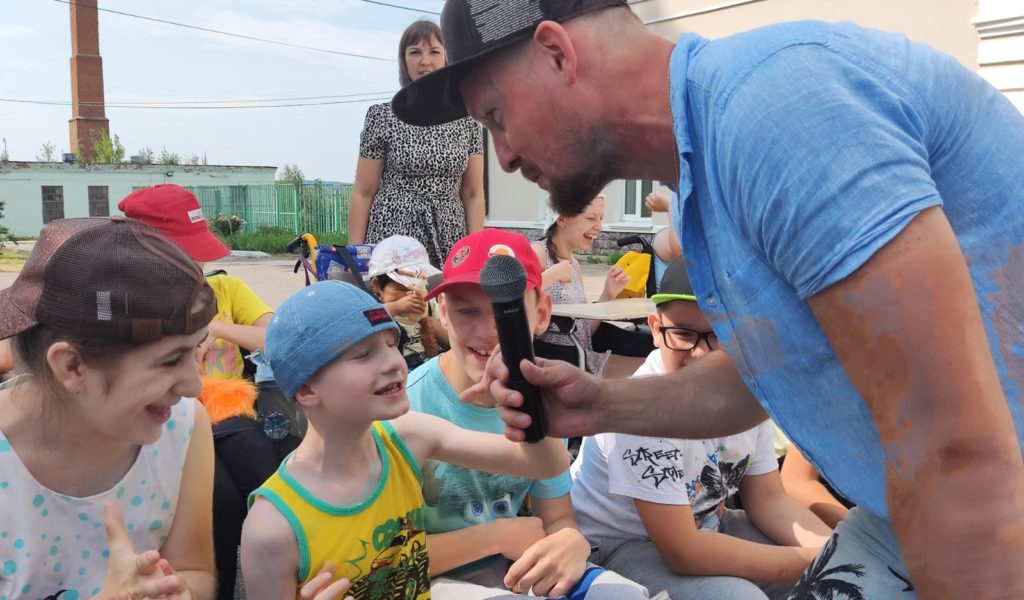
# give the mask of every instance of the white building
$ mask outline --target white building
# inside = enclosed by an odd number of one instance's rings
[[[630,0],[631,8],[651,30],[674,42],[683,32],[690,31],[713,39],[777,22],[807,19],[831,21],[852,21],[865,26],[904,34],[912,40],[926,43],[953,56],[968,68],[978,72],[1001,90],[1024,112],[1024,0],[775,0]],[[496,160],[493,148],[489,146],[487,156],[488,224],[496,227],[540,231],[546,213],[546,193],[517,174],[505,174]],[[615,181],[606,188],[606,232],[615,237],[624,232],[653,232],[668,224],[664,214],[650,215],[643,205],[643,198],[656,182]]]
[[[82,166],[73,163],[0,161],[0,199],[5,202],[3,224],[15,236],[36,236],[44,224],[54,219],[119,214],[117,203],[134,189],[162,183],[174,183],[184,186],[225,186],[271,184],[275,183],[276,167],[261,166],[156,165],[102,164]]]

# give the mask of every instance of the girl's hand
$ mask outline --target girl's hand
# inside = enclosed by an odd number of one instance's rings
[[[191,600],[192,595],[184,580],[179,577],[157,550],[149,550],[137,555],[127,530],[119,505],[113,501],[106,501],[105,506],[105,517],[104,522],[109,542],[108,572],[104,586],[95,599],[129,599],[134,600],[157,599]]]
[[[543,279],[547,286],[557,283],[568,283],[572,282],[573,268],[571,261],[563,260],[551,266],[543,272]]]
[[[334,566],[331,561],[325,561],[319,573],[301,588],[299,597],[303,600],[341,600],[343,595],[350,587],[350,581],[344,578],[333,581]],[[345,596],[344,600],[354,600],[353,596]]]
[[[613,266],[610,270],[606,278],[603,291],[599,299],[601,301],[610,300],[616,298],[621,291],[626,287],[630,281],[630,276],[621,268],[617,266]]]
[[[410,290],[406,295],[385,305],[388,311],[394,316],[401,316],[412,321],[417,321],[426,316],[427,307],[427,303],[420,294]]]

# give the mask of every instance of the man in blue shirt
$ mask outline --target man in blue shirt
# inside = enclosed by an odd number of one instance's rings
[[[805,576],[794,597],[805,597],[823,578],[854,586],[866,598],[1024,598],[1024,463],[1024,407],[1024,119],[1001,94],[947,56],[898,36],[854,27],[807,22],[771,26],[712,42],[688,33],[675,46],[646,30],[621,0],[519,1],[448,0],[441,18],[450,65],[402,89],[392,102],[398,117],[423,126],[469,114],[489,127],[498,162],[548,190],[558,211],[571,214],[613,178],[678,181],[677,229],[698,301],[727,349],[675,374],[638,381],[599,380],[563,365],[524,366],[526,376],[545,389],[551,434],[574,435],[606,431],[703,439],[750,428],[769,414],[836,488],[859,505]],[[507,408],[522,400],[502,384],[506,372],[494,355],[484,385]],[[505,409],[508,436],[520,440],[528,416]]]

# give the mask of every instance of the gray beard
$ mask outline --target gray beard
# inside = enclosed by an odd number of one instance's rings
[[[591,131],[587,134],[579,136],[572,146],[577,156],[585,158],[577,172],[566,178],[557,180],[549,178],[549,195],[552,208],[559,215],[570,217],[580,214],[614,177],[613,173],[618,171],[617,167],[621,160],[618,148],[611,137]]]

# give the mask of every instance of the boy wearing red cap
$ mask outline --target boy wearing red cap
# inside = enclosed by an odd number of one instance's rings
[[[445,574],[434,581],[432,589],[438,597],[465,599],[494,597],[511,598],[508,588],[525,598],[532,591],[536,596],[599,599],[647,598],[647,590],[615,574],[588,566],[591,546],[577,526],[569,499],[570,479],[567,470],[554,479],[535,480],[491,474],[428,460],[423,469],[424,516],[431,556],[431,573]],[[463,238],[454,245],[443,267],[444,281],[428,294],[427,299],[438,297],[441,324],[448,332],[451,349],[428,361],[409,375],[408,392],[413,410],[439,416],[465,429],[496,433],[504,430],[494,402],[461,403],[458,395],[482,378],[485,365],[498,340],[491,305],[480,285],[480,271],[491,256],[501,254],[513,256],[522,262],[527,279],[524,303],[533,335],[546,331],[551,314],[551,296],[541,290],[541,266],[527,239],[518,234],[487,228]],[[517,517],[528,493],[535,517]]]
[[[242,377],[244,365],[240,348],[254,351],[264,348],[265,332],[273,311],[241,279],[225,274],[219,274],[206,278],[215,291],[218,303],[218,314],[210,326],[210,335],[203,349],[202,359],[205,374],[216,379],[238,379]],[[205,263],[223,258],[230,254],[230,250],[210,232],[202,209],[195,195],[183,187],[173,184],[162,184],[134,191],[119,202],[118,207],[126,216],[145,222],[173,241],[203,268]]]

